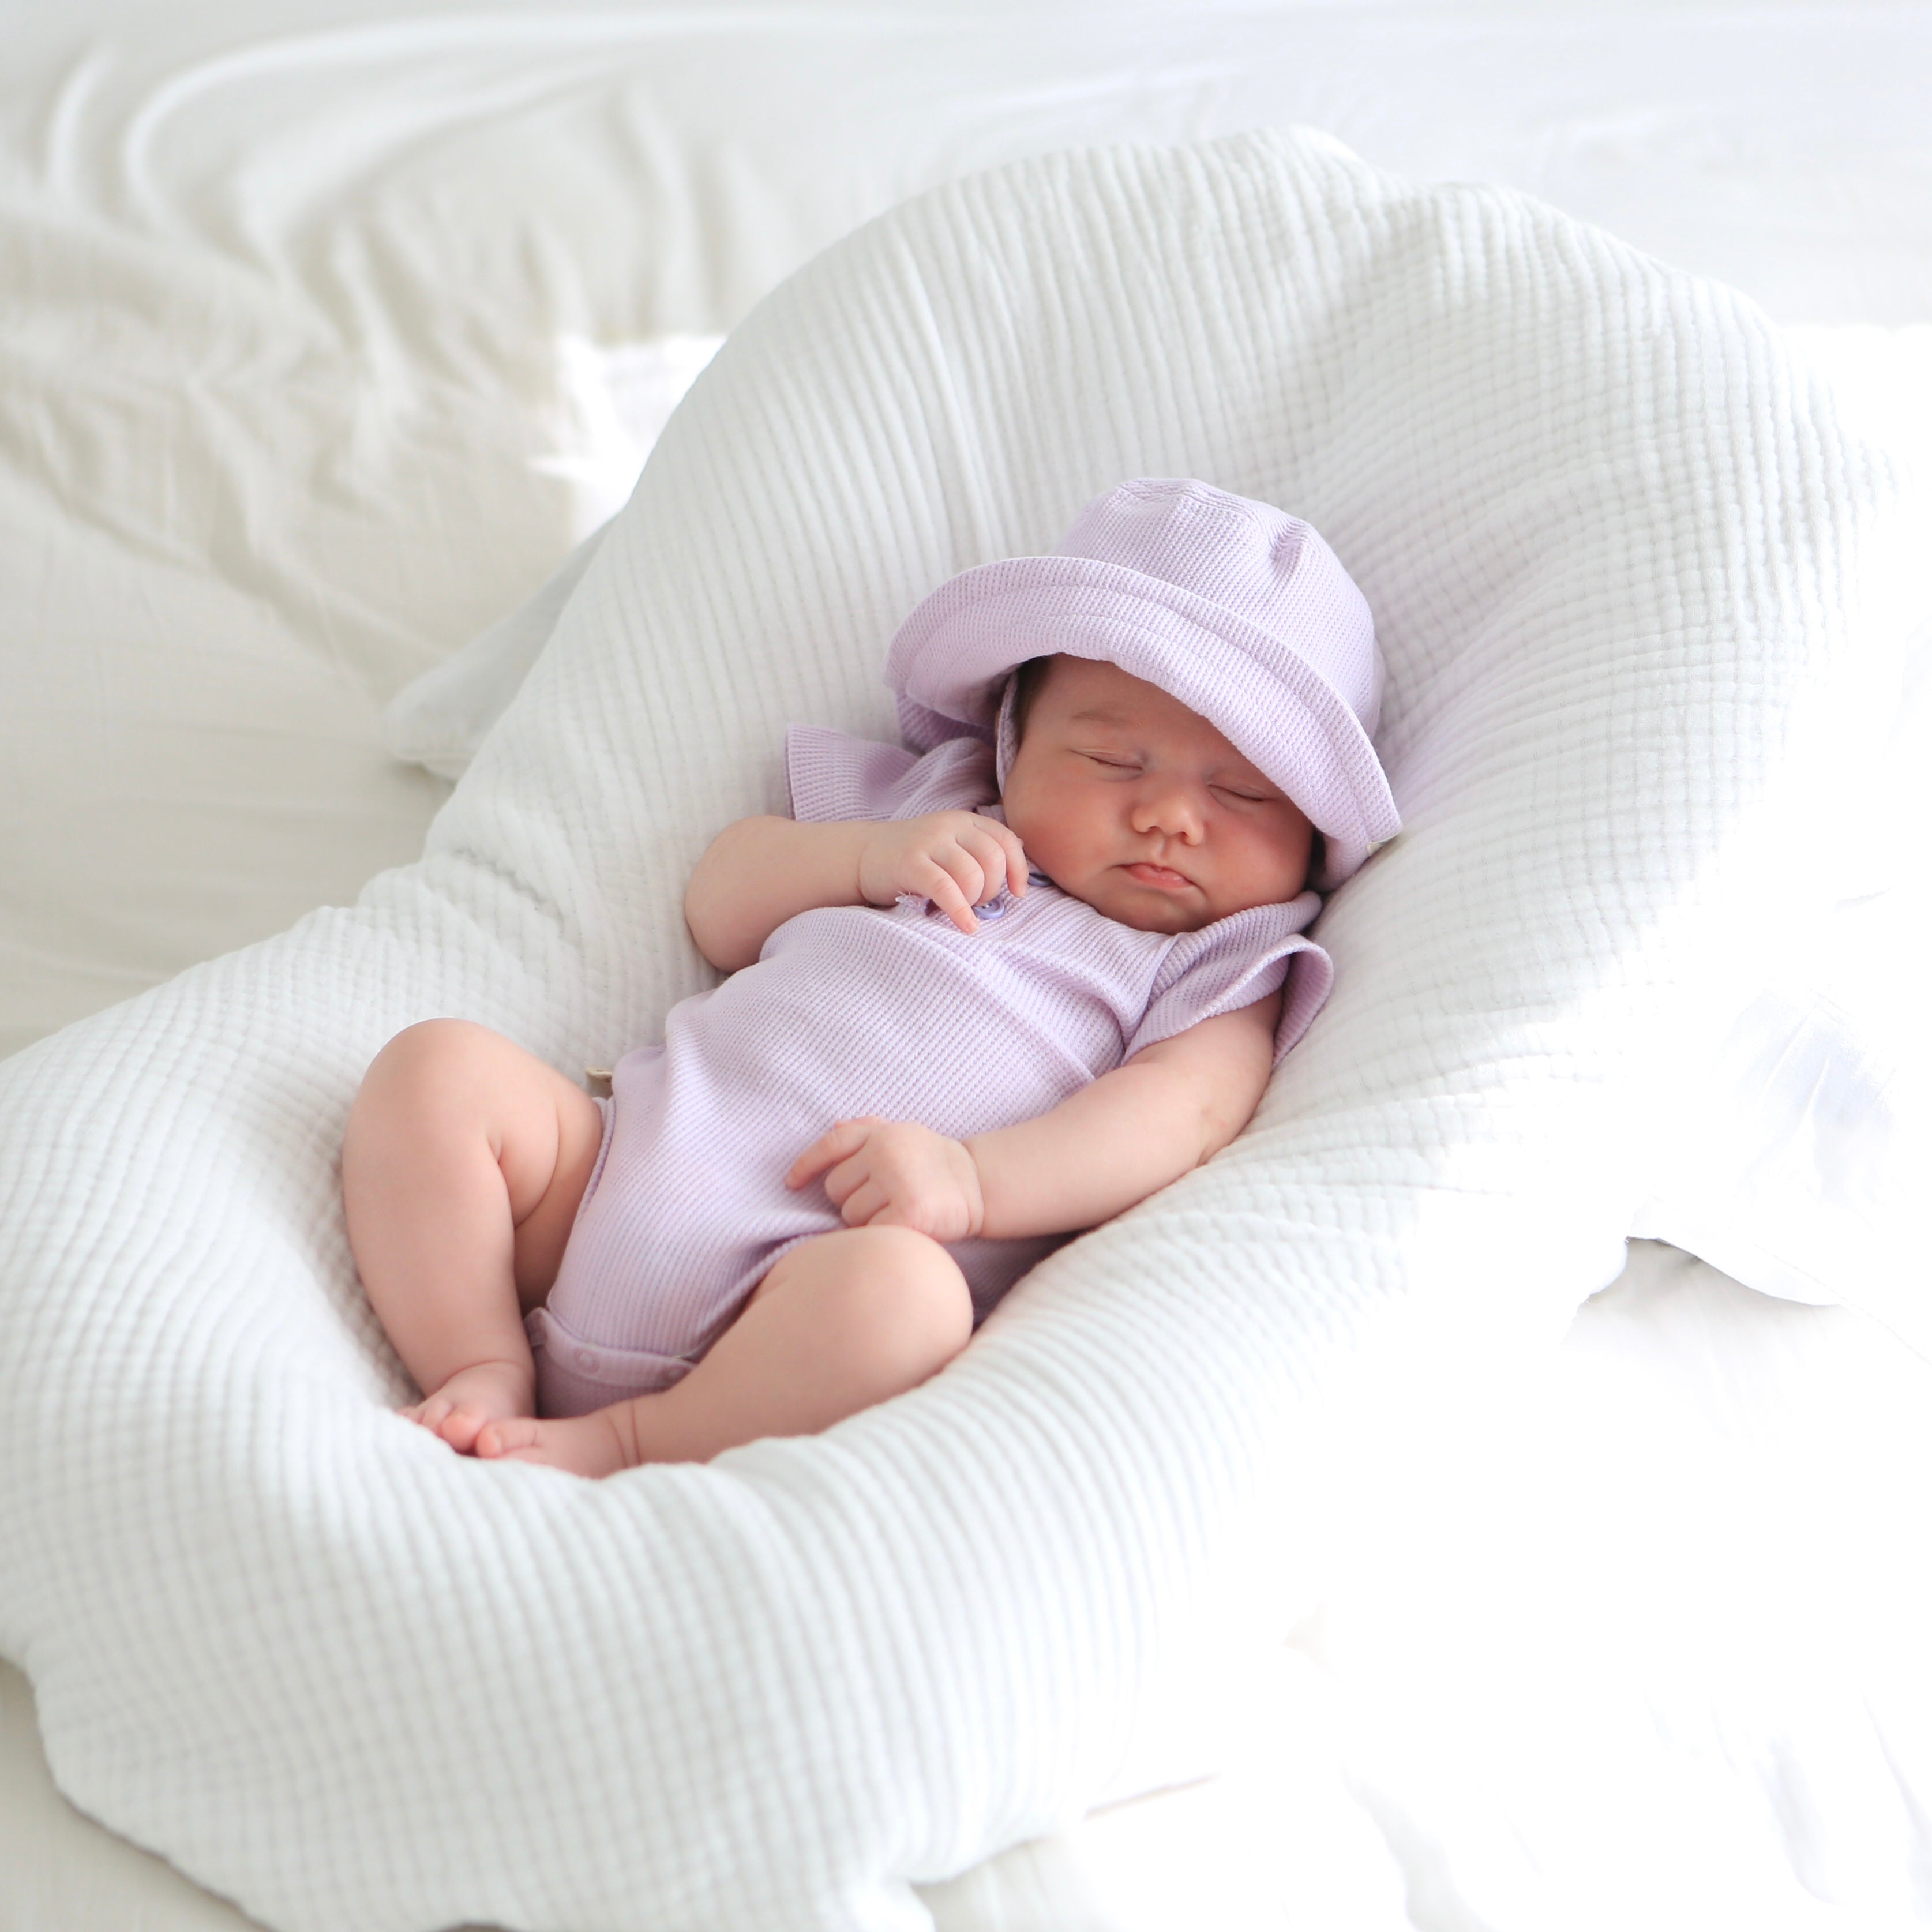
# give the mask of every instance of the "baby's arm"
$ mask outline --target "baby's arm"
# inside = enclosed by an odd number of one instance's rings
[[[1279,991],[1248,1006],[1206,1020],[1142,1050],[1044,1115],[965,1142],[977,1172],[984,1205],[980,1234],[1001,1239],[1085,1229],[1098,1225],[1195,1168],[1228,1144],[1252,1118],[1270,1073],[1282,996]]]
[[[890,905],[900,892],[916,892],[935,901],[968,933],[977,928],[970,908],[992,898],[1009,880],[1016,896],[1026,890],[1027,866],[1019,838],[998,820],[957,809],[903,820],[805,822],[765,815],[735,822],[715,838],[694,870],[684,902],[687,923],[701,952],[716,967],[732,972],[755,962],[772,931],[800,913],[823,906]]]
[[[1252,1116],[1270,1072],[1282,996],[1279,991],[1244,1008],[1207,1020],[1142,1051],[1046,1114],[1010,1127],[954,1142],[916,1124],[869,1118],[842,1122],[801,1154],[786,1178],[794,1189],[824,1172],[827,1192],[850,1226],[878,1222],[915,1227],[944,1243],[977,1234],[1002,1239],[1076,1231],[1096,1226],[1190,1171],[1228,1144]]]

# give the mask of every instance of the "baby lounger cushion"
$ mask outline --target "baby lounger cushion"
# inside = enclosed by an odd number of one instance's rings
[[[1673,1118],[1641,1129],[1654,1154],[1649,1185],[1628,1232],[1694,1252],[1742,1285],[1766,1294],[1812,1304],[1844,1304],[1874,1317],[1932,1360],[1932,1298],[1927,1291],[1920,1198],[1932,1164],[1932,1012],[1920,994],[1919,941],[1932,904],[1932,858],[1916,833],[1916,793],[1932,749],[1932,628],[1922,626],[1906,646],[1900,709],[1872,733],[1865,770],[1877,793],[1869,820],[1880,836],[1850,852],[1850,875],[1832,872],[1838,899],[1797,949],[1773,950],[1759,994],[1713,1040],[1696,1074],[1672,1080]],[[385,738],[397,757],[458,777],[547,644],[608,524],[584,540],[526,602],[398,694],[385,716]]]
[[[1858,1308],[1932,1360],[1932,1271],[1926,1262],[1924,1201],[1932,1166],[1932,1011],[1924,995],[1924,939],[1932,917],[1932,860],[1917,824],[1922,776],[1932,755],[1932,631],[1921,631],[1909,652],[1903,700],[1895,711],[1874,710],[1868,766],[1877,794],[1871,811],[1845,814],[1865,850],[1833,877],[1843,898],[1796,944],[1772,950],[1763,988],[1733,1022],[1712,1037],[1708,1072],[1693,1082],[1683,1109],[1658,1138],[1652,1193],[1640,1205],[1633,1230],[1692,1250],[1750,1288],[1790,1299]]]
[[[1094,152],[1019,164],[920,198],[829,250],[754,312],[692,391],[564,610],[553,640],[410,866],[334,909],[44,1042],[0,1070],[0,1638],[34,1678],[54,1774],[76,1803],[278,1928],[914,1928],[925,1916],[912,1886],[1176,1772],[1160,1718],[1190,1658],[1280,1628],[1309,1590],[1324,1462],[1404,1391],[1458,1392],[1498,1351],[1548,1338],[1616,1268],[1641,1184],[1620,1153],[1632,1094],[1654,1105],[1690,1029],[1726,1024],[1760,983],[1740,968],[1807,914],[1838,832],[1811,807],[1852,777],[1837,719],[1881,687],[1901,626],[1899,492],[1835,424],[1751,307],[1514,195],[1391,182],[1317,139],[1258,135],[1196,148]],[[1336,990],[1240,1139],[1204,1168],[1042,1263],[933,1383],[825,1434],[597,1483],[461,1459],[389,1412],[410,1391],[357,1285],[342,1230],[336,1162],[345,1113],[369,1058],[400,1026],[437,1013],[474,1017],[572,1070],[652,1039],[671,1003],[710,981],[679,916],[688,868],[725,821],[782,806],[788,722],[890,739],[884,644],[920,596],[966,566],[1049,548],[1082,502],[1130,475],[1196,476],[1308,518],[1364,588],[1389,662],[1380,746],[1407,830],[1331,902],[1320,925]]]

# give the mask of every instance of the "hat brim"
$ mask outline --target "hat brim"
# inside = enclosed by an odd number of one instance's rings
[[[912,613],[892,640],[885,680],[898,694],[961,722],[982,728],[995,722],[1009,674],[1029,658],[1060,653],[1112,663],[1165,691],[1209,722],[1299,806],[1324,837],[1324,884],[1340,884],[1401,826],[1390,790],[1367,734],[1340,692],[1276,638],[1233,612],[1168,582],[1122,566],[1081,556],[1011,558],[970,569],[941,586]]]

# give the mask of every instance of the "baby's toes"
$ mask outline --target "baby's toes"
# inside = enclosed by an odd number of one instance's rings
[[[478,1453],[476,1447],[479,1434],[492,1419],[484,1409],[465,1404],[450,1406],[436,1426],[436,1432],[449,1446],[464,1454]]]
[[[534,1418],[510,1418],[484,1420],[472,1435],[472,1453],[488,1460],[508,1457],[530,1460],[544,1460],[540,1423]]]

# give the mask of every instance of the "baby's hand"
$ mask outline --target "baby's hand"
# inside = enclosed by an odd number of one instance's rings
[[[964,932],[977,931],[971,908],[993,898],[1008,882],[1016,897],[1024,894],[1028,868],[1019,836],[997,820],[967,810],[950,810],[904,820],[877,823],[860,854],[858,882],[861,897],[869,904],[885,905],[903,892],[915,894],[936,902]]]
[[[975,1236],[984,1223],[984,1206],[976,1166],[966,1146],[914,1124],[862,1117],[841,1122],[802,1152],[785,1176],[788,1187],[796,1190],[824,1172],[826,1192],[849,1227],[879,1224],[908,1226],[944,1244]]]

